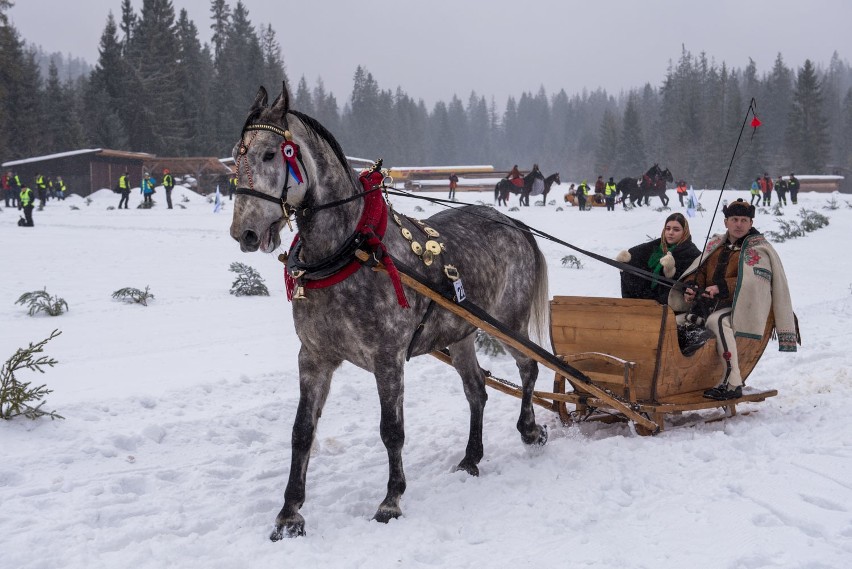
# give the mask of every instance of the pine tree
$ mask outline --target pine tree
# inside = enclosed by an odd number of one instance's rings
[[[213,31],[212,38],[214,64],[219,65],[221,55],[226,39],[231,14],[228,4],[223,0],[211,0],[211,18],[213,22],[210,27]]]
[[[314,103],[313,105],[312,94],[305,79],[304,74],[300,79],[291,104],[292,107],[310,116],[315,116]]]
[[[288,83],[285,67],[282,57],[280,44],[278,42],[274,31],[271,25],[267,25],[263,30],[260,38],[264,64],[262,84],[273,90],[278,90],[285,81]],[[313,114],[313,109],[309,110],[298,107],[308,114]]]
[[[178,41],[178,50],[177,75],[179,107],[182,111],[181,128],[185,151],[188,155],[209,154],[215,151],[216,147],[213,141],[211,98],[212,83],[214,75],[212,57],[206,46],[202,47],[198,35],[198,28],[189,18],[186,10],[182,9],[179,15],[176,32]],[[174,154],[180,150],[175,148]]]
[[[82,126],[77,113],[75,102],[73,85],[70,81],[62,85],[59,80],[57,67],[52,61],[49,67],[49,75],[46,87],[44,104],[45,114],[45,122],[49,127],[45,134],[45,152],[53,153],[79,149],[83,144],[84,138]]]
[[[792,169],[798,172],[822,173],[826,163],[828,142],[828,126],[823,114],[823,102],[821,85],[812,62],[808,59],[798,71],[789,118],[789,123],[786,140],[792,163]]]
[[[121,9],[121,25],[120,25],[123,35],[121,41],[122,53],[126,53],[126,50],[132,36],[134,35],[136,26],[138,21],[137,16],[134,11],[130,0],[122,0]]]
[[[610,176],[615,176],[616,164],[618,155],[619,139],[619,129],[617,120],[615,114],[610,110],[606,110],[601,121],[597,151],[595,157],[595,172],[599,175]]]
[[[130,143],[122,119],[121,102],[126,99],[123,95],[127,80],[128,69],[122,55],[122,45],[118,37],[118,28],[111,11],[99,43],[99,59],[83,91],[84,108],[82,114],[85,139],[95,146],[112,149],[126,149]]]
[[[618,171],[630,173],[642,172],[647,161],[644,146],[644,138],[642,125],[635,96],[631,94],[626,105],[623,118],[621,136],[619,141],[617,157]],[[609,175],[615,175],[612,171]]]

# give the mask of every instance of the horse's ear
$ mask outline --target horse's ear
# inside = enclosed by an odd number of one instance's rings
[[[282,91],[273,103],[271,109],[282,117],[289,111],[289,93],[286,82],[282,82]]]
[[[268,101],[268,95],[266,89],[262,86],[260,86],[251,110],[258,110],[266,106]]]

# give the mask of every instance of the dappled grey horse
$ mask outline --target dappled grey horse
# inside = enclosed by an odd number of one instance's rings
[[[447,210],[421,222],[391,212],[386,231],[362,232],[370,203],[387,206],[379,193],[355,176],[335,138],[314,119],[290,108],[286,83],[280,96],[268,107],[266,89],[260,88],[234,152],[238,170],[238,187],[230,233],[244,252],[273,252],[280,244],[279,232],[292,213],[299,229],[298,242],[290,249],[288,264],[294,324],[301,343],[299,355],[300,398],[293,426],[291,463],[284,505],[277,517],[271,539],[304,535],[304,519],[299,512],[305,500],[305,483],[310,450],[334,372],[344,360],[375,374],[381,410],[380,433],[390,459],[387,492],[373,519],[384,522],[401,515],[400,500],[406,486],[401,453],[404,441],[403,406],[403,369],[406,358],[446,348],[461,379],[471,412],[468,443],[458,468],[476,476],[483,453],[482,436],[484,406],[487,398],[483,374],[475,355],[474,327],[401,284],[389,274],[354,265],[353,238],[360,248],[369,248],[386,265],[407,266],[424,282],[453,291],[450,264],[458,270],[466,297],[522,337],[545,337],[548,308],[547,273],[544,257],[524,225],[488,207],[471,206]],[[523,394],[517,427],[525,444],[542,445],[547,439],[546,429],[536,423],[531,398],[538,371],[536,361],[509,347],[521,375]],[[426,256],[423,240],[434,255]]]

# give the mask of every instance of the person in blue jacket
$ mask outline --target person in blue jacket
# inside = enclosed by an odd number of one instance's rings
[[[153,201],[152,197],[155,191],[156,181],[150,174],[146,173],[140,185],[140,191],[143,196],[143,207],[149,208],[153,206]]]

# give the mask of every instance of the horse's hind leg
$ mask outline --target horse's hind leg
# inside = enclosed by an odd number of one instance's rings
[[[291,461],[289,478],[285,493],[285,502],[276,519],[275,527],[270,537],[271,541],[277,541],[285,537],[295,537],[305,535],[304,520],[299,511],[305,501],[305,483],[311,446],[313,442],[317,423],[328,394],[333,371],[340,365],[341,361],[331,361],[327,358],[316,356],[312,357],[303,346],[299,353],[300,399],[294,422],[291,440]]]
[[[535,415],[532,400],[535,384],[538,374],[538,366],[537,362],[514,349],[507,346],[508,351],[515,358],[522,382],[522,399],[520,415],[517,424],[522,440],[526,444],[543,446],[546,442],[548,437],[546,427],[535,422]]]
[[[453,365],[461,377],[464,391],[470,407],[470,424],[468,441],[464,457],[456,468],[462,470],[473,476],[478,476],[479,472],[478,465],[484,454],[482,440],[484,409],[487,399],[484,376],[476,357],[474,335],[472,334],[461,341],[448,347]]]

